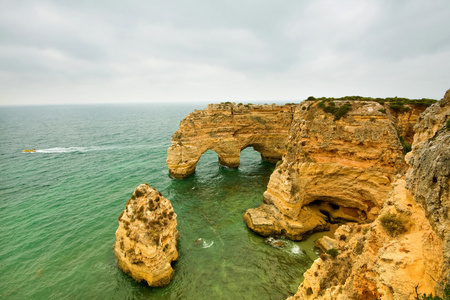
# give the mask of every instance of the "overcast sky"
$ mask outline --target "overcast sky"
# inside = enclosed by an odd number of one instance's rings
[[[450,88],[450,0],[313,0],[309,1],[291,0],[218,1],[214,0],[118,1],[71,1],[34,1],[0,0],[0,105],[143,102],[217,102],[224,101],[247,102],[286,102],[299,101],[308,97],[358,95],[376,97],[442,98],[446,90]]]

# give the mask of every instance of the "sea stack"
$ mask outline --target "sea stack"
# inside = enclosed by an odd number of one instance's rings
[[[176,228],[177,224],[176,215],[169,200],[165,198],[157,191],[147,184],[141,184],[135,190],[119,218],[119,226],[116,232],[116,241],[113,247],[118,263],[119,268],[139,282],[146,281],[150,287],[162,287],[169,284],[174,272],[170,262],[177,260],[178,254],[176,246],[179,237],[179,233]]]

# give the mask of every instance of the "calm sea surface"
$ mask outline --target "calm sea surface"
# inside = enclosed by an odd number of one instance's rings
[[[312,239],[305,242],[286,241],[283,249],[274,248],[264,242],[263,238],[248,230],[241,218],[246,209],[259,206],[274,165],[261,161],[259,154],[249,147],[241,153],[241,166],[237,169],[227,169],[218,165],[216,153],[208,151],[202,157],[194,175],[184,180],[170,179],[165,161],[171,136],[176,130],[181,119],[196,108],[203,109],[201,105],[161,105],[152,105],[4,107],[0,107],[0,299],[283,299],[295,292],[305,272],[317,256],[313,249]],[[140,183],[148,183],[171,201],[176,213],[181,236],[178,245],[179,261],[174,264],[175,274],[170,285],[164,288],[152,288],[136,282],[118,269],[112,248],[118,223],[117,219],[134,190]],[[21,149],[37,149],[37,153],[22,153]],[[198,238],[203,238],[203,244],[194,243]]]

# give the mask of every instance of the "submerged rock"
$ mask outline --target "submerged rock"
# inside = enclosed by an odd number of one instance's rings
[[[281,240],[273,238],[274,237],[267,237],[269,238],[265,238],[264,241],[265,243],[275,248],[280,248],[278,249],[284,248],[285,244],[285,242]]]
[[[152,188],[147,184],[141,184],[136,189],[131,198],[127,203],[125,209],[119,218],[119,226],[116,232],[116,241],[113,247],[118,263],[119,268],[139,282],[145,281],[150,286],[157,287],[161,287],[169,284],[174,272],[170,262],[177,260],[178,254],[176,246],[179,237],[179,233],[176,228],[177,224],[176,215],[174,212],[170,201],[165,198],[157,191]]]

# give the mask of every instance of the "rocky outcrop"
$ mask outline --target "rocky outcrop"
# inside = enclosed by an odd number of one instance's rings
[[[449,91],[445,99],[429,108],[419,117],[421,104],[397,102],[393,105],[379,101],[332,101],[324,99],[305,101],[298,106],[271,106],[275,111],[267,106],[251,106],[235,115],[236,105],[213,105],[202,111],[198,111],[186,117],[173,137],[167,161],[171,175],[175,177],[185,177],[195,171],[195,165],[203,152],[209,149],[216,151],[222,164],[233,167],[239,165],[239,152],[246,147],[253,146],[266,159],[275,161],[283,155],[271,177],[260,207],[247,210],[243,219],[252,230],[264,236],[283,236],[299,241],[314,232],[328,229],[331,223],[346,224],[339,227],[333,240],[323,240],[320,247],[332,252],[322,255],[304,275],[304,280],[293,299],[412,299],[415,293],[440,293],[437,281],[447,279],[450,262],[448,221],[449,153],[449,130],[443,125],[449,118]],[[405,144],[414,139],[413,150],[406,158],[410,165],[405,162]],[[253,118],[265,110],[267,119]],[[419,119],[419,126],[412,126]]]
[[[190,114],[181,121],[179,128],[172,137],[172,144],[168,150],[167,162],[169,169],[170,175],[176,178],[184,178],[193,173],[202,154],[208,150],[214,150],[218,155],[220,164],[230,167],[238,167],[240,160],[240,151],[248,147],[252,147],[261,154],[262,159],[274,162],[280,160],[284,152],[293,115],[296,105],[246,105],[230,103],[223,104],[211,104],[204,110],[199,110]]]
[[[411,299],[415,296],[416,286],[418,294],[427,293],[435,293],[436,280],[441,280],[442,262],[442,242],[433,230],[429,222],[423,213],[422,207],[416,203],[406,187],[404,178],[399,178],[393,184],[393,188],[380,212],[379,216],[374,222],[364,225],[354,223],[340,226],[335,233],[335,240],[337,252],[337,258],[323,253],[315,262],[310,269],[304,273],[304,279],[295,296],[288,299]],[[388,222],[393,220],[398,221],[397,228]]]
[[[446,128],[446,123],[450,118],[450,89],[441,101],[433,105],[422,114],[420,120],[415,129],[417,132],[414,138],[413,150],[410,156],[409,161],[410,167],[407,178],[407,186],[413,195],[416,201],[424,207],[425,212],[435,231],[443,241],[444,245],[444,270],[447,279],[450,283],[450,194],[449,190],[450,184],[450,128]]]
[[[146,184],[141,184],[136,189],[131,198],[127,203],[125,209],[119,218],[119,226],[116,232],[116,241],[113,247],[117,260],[119,268],[139,282],[143,281],[147,282],[149,286],[159,287],[168,285],[173,275],[173,270],[171,266],[171,262],[177,260],[178,254],[176,247],[179,234],[176,228],[177,224],[176,215],[173,210],[171,203],[158,192]]]
[[[375,220],[396,174],[405,167],[400,141],[392,117],[382,111],[384,107],[376,102],[355,101],[350,103],[338,102],[334,106],[350,105],[350,110],[346,116],[338,120],[329,113],[325,113],[318,102],[304,101],[295,115],[290,129],[286,152],[281,163],[272,174],[261,206],[255,209],[248,209],[243,219],[251,229],[263,235],[282,235],[295,240],[301,240],[313,232],[327,229],[330,223],[353,221],[363,223]]]
[[[439,282],[449,282],[450,258],[449,214],[450,142],[450,131],[446,127],[446,121],[450,119],[450,90],[443,99],[426,110],[420,117],[420,121],[415,127],[413,150],[408,156],[410,166],[407,172],[407,176],[397,175],[375,221],[369,224],[349,224],[340,226],[335,233],[335,240],[338,256],[333,259],[330,255],[322,254],[304,275],[304,280],[293,299],[419,299],[421,294],[435,294],[442,295],[442,286]]]

